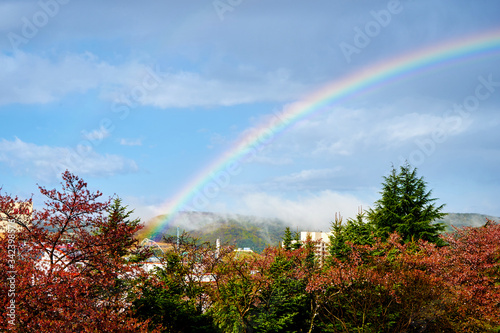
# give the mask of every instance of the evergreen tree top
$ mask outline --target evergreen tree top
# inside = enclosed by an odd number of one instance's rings
[[[437,243],[441,243],[439,236],[439,232],[445,229],[442,224],[432,224],[434,220],[441,218],[446,215],[442,210],[444,205],[436,205],[437,198],[432,198],[432,190],[427,190],[427,184],[422,177],[417,177],[417,169],[412,167],[407,163],[399,168],[399,172],[393,167],[389,175],[384,177],[384,181],[382,185],[381,198],[375,202],[375,206],[367,211],[367,218],[375,227],[379,236],[384,238],[394,231],[398,232],[405,241],[421,239]]]

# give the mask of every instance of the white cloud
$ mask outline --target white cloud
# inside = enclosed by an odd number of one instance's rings
[[[312,181],[322,180],[329,179],[337,175],[342,168],[338,167],[334,169],[317,169],[303,170],[299,172],[288,175],[275,178],[274,181],[280,183],[286,183],[290,184],[305,183]]]
[[[109,137],[110,133],[106,128],[102,127],[99,128],[90,132],[82,131],[83,138],[92,142],[99,141],[101,141],[106,138]]]
[[[150,199],[143,196],[136,196],[131,195],[121,198],[124,200],[124,204],[127,205],[129,210],[133,210],[132,216],[135,218],[140,218],[141,222],[145,223],[152,218],[166,213],[164,209],[161,208],[164,206],[151,204]]]
[[[142,146],[142,139],[138,138],[139,139],[129,139],[123,138],[121,139],[120,140],[120,144],[126,146]]]
[[[151,105],[161,108],[203,106],[207,107],[218,106],[227,106],[266,101],[284,101],[297,98],[306,89],[303,85],[290,79],[289,74],[285,71],[281,69],[268,73],[252,72],[251,78],[247,78],[248,73],[238,73],[242,75],[236,80],[208,78],[194,72],[158,73],[161,82],[158,88],[150,91],[141,98],[140,102],[145,105]]]
[[[325,138],[318,141],[314,150],[313,151],[313,155],[320,155],[325,154],[333,156],[334,155],[341,155],[345,156],[354,154],[353,146],[356,141],[354,138],[345,139],[341,139],[334,141],[329,140]]]
[[[101,154],[95,152],[92,148],[84,146],[79,146],[75,149],[64,147],[54,147],[24,142],[17,138],[13,141],[9,141],[4,139],[0,140],[0,162],[6,164],[19,174],[27,174],[39,179],[46,180],[51,180],[60,176],[61,173],[67,169],[72,172],[79,175],[106,176],[123,173],[137,172],[138,168],[135,162],[117,155]]]
[[[413,147],[415,140],[436,136],[452,137],[460,135],[470,129],[471,119],[460,118],[457,113],[452,112],[452,103],[440,100],[429,99],[425,100],[409,99],[407,98],[380,106],[362,107],[334,106],[294,123],[283,132],[275,136],[270,144],[258,154],[260,160],[285,158],[295,160],[307,158],[322,159],[331,158],[344,159],[371,151],[390,151],[396,149],[404,149]],[[294,107],[299,109],[303,108],[297,102],[284,108]],[[260,124],[266,124],[264,119]],[[262,126],[257,123],[256,128]]]
[[[217,79],[204,76],[198,73],[185,71],[163,72],[159,68],[153,69],[143,64],[132,62],[114,65],[101,60],[92,54],[68,54],[56,60],[21,52],[17,52],[12,55],[0,54],[0,105],[13,103],[30,104],[48,103],[59,99],[70,93],[84,93],[92,89],[100,89],[100,97],[115,103],[128,103],[129,106],[146,105],[162,108],[204,106],[224,106],[263,101],[282,101],[297,97],[305,89],[302,85],[290,79],[289,73],[281,69],[268,73],[255,72],[250,75],[246,71],[240,72],[238,78],[228,79]]]
[[[219,146],[227,143],[227,139],[225,136],[218,133],[212,133],[210,136],[209,141],[209,145],[208,143],[207,148],[212,149],[217,146]]]
[[[333,220],[335,213],[341,213],[345,221],[349,218],[354,218],[360,206],[368,207],[367,203],[353,195],[327,190],[316,192],[307,192],[293,198],[288,198],[284,196],[261,191],[245,192],[239,193],[237,198],[221,198],[211,200],[209,205],[202,210],[222,214],[239,214],[267,218],[277,218],[292,226],[305,230],[321,230],[326,231],[330,229],[330,224]],[[136,214],[142,217],[144,221],[167,212],[168,203],[153,205],[138,199],[130,206],[136,209]]]
[[[275,166],[278,166],[289,165],[293,164],[293,159],[289,157],[266,156],[260,155],[255,155],[257,156],[251,158],[250,162],[258,163],[263,164]]]
[[[288,199],[266,193],[254,193],[243,196],[242,201],[245,207],[241,208],[243,213],[251,214],[259,216],[272,217],[278,218],[290,223],[295,226],[311,230],[328,230],[336,212],[340,212],[345,217],[354,217],[360,205],[367,206],[360,200],[352,195],[339,193],[330,191],[322,191],[318,193],[303,195],[295,199]]]
[[[0,105],[13,103],[32,104],[50,103],[70,93],[78,92],[82,93],[105,84],[111,85],[122,82],[134,72],[140,71],[140,66],[133,64],[124,65],[118,68],[98,60],[94,55],[88,53],[79,55],[71,54],[63,56],[58,59],[50,59],[39,56],[21,52],[16,52],[11,56],[0,54],[0,88]]]
[[[420,138],[433,135],[433,133],[441,133],[445,135],[457,134],[461,132],[465,129],[465,121],[461,120],[460,122],[454,119],[458,116],[449,116],[426,114],[411,113],[406,115],[390,118],[381,122],[373,131],[372,136],[377,136],[383,138],[387,142],[400,144]]]

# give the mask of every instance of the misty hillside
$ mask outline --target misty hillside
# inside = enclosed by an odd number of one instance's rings
[[[181,232],[186,231],[192,236],[198,238],[202,241],[210,241],[213,245],[218,237],[223,244],[232,245],[239,248],[249,247],[256,252],[261,252],[265,247],[278,245],[282,238],[286,227],[291,225],[284,221],[277,219],[235,214],[220,214],[208,212],[181,212],[174,222],[164,233],[166,235],[175,235],[178,226]],[[442,219],[437,221],[444,223],[447,227],[446,231],[453,231],[452,225],[458,228],[466,226],[478,227],[484,225],[487,218],[498,221],[500,218],[486,215],[470,213],[450,213]],[[154,218],[157,219],[163,219],[165,215]],[[299,231],[303,231],[308,228],[299,228]]]
[[[208,212],[181,212],[175,220],[164,233],[166,235],[175,235],[178,226],[181,232],[186,231],[192,236],[198,238],[202,241],[208,241],[215,245],[216,239],[220,239],[222,244],[230,245],[240,248],[250,247],[253,251],[260,253],[266,247],[272,245],[278,245],[282,238],[286,227],[288,224],[278,219],[235,214],[220,214]],[[164,218],[165,216],[154,217],[156,218]]]
[[[487,219],[498,221],[500,220],[500,218],[487,215],[471,213],[449,213],[444,218],[436,221],[436,222],[440,222],[444,223],[447,227],[446,231],[452,231],[454,230],[452,226],[459,228],[466,227],[466,226],[477,227],[483,226],[486,223]]]

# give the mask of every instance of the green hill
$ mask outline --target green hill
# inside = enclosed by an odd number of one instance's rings
[[[185,231],[190,235],[203,241],[208,241],[214,244],[218,238],[223,245],[230,245],[240,248],[250,248],[254,251],[260,253],[265,247],[278,245],[282,238],[287,225],[282,220],[235,214],[219,214],[207,212],[181,212],[172,225],[164,231],[164,235],[175,235],[178,226],[181,232]]]

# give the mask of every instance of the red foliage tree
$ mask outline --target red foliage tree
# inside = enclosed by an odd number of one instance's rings
[[[26,205],[26,201],[20,204],[19,198],[0,194],[0,211],[10,221],[20,227],[19,231],[2,236],[0,252],[0,274],[2,282],[9,281],[8,286],[3,282],[0,300],[0,326],[2,330],[14,330],[20,332],[135,332],[146,331],[145,324],[131,318],[128,309],[127,296],[133,278],[141,273],[135,266],[127,264],[124,258],[115,253],[122,253],[123,247],[130,248],[134,242],[130,242],[135,232],[142,227],[138,224],[125,228],[126,221],[118,221],[109,214],[110,200],[98,201],[103,194],[90,192],[82,179],[66,171],[62,176],[62,191],[50,190],[40,187],[40,191],[47,199],[44,209],[34,210],[29,221],[13,213],[14,207]]]
[[[428,315],[432,310],[434,303],[440,299],[442,295],[441,280],[425,273],[425,267],[419,264],[418,249],[422,246],[435,246],[426,242],[402,244],[401,239],[397,234],[392,234],[385,243],[378,240],[372,245],[353,245],[347,260],[341,260],[331,257],[331,265],[322,271],[317,272],[315,277],[311,279],[306,289],[318,302],[318,317],[321,325],[329,330],[341,332],[364,331],[404,332],[414,326],[420,321],[429,319]]]
[[[463,331],[479,326],[484,330],[492,329],[500,324],[500,225],[488,219],[486,225],[477,228],[469,227],[458,229],[453,233],[446,235],[443,239],[450,245],[440,249],[434,248],[427,257],[429,270],[433,275],[442,277],[452,292],[459,306],[455,308],[459,315],[466,319],[463,323]]]

